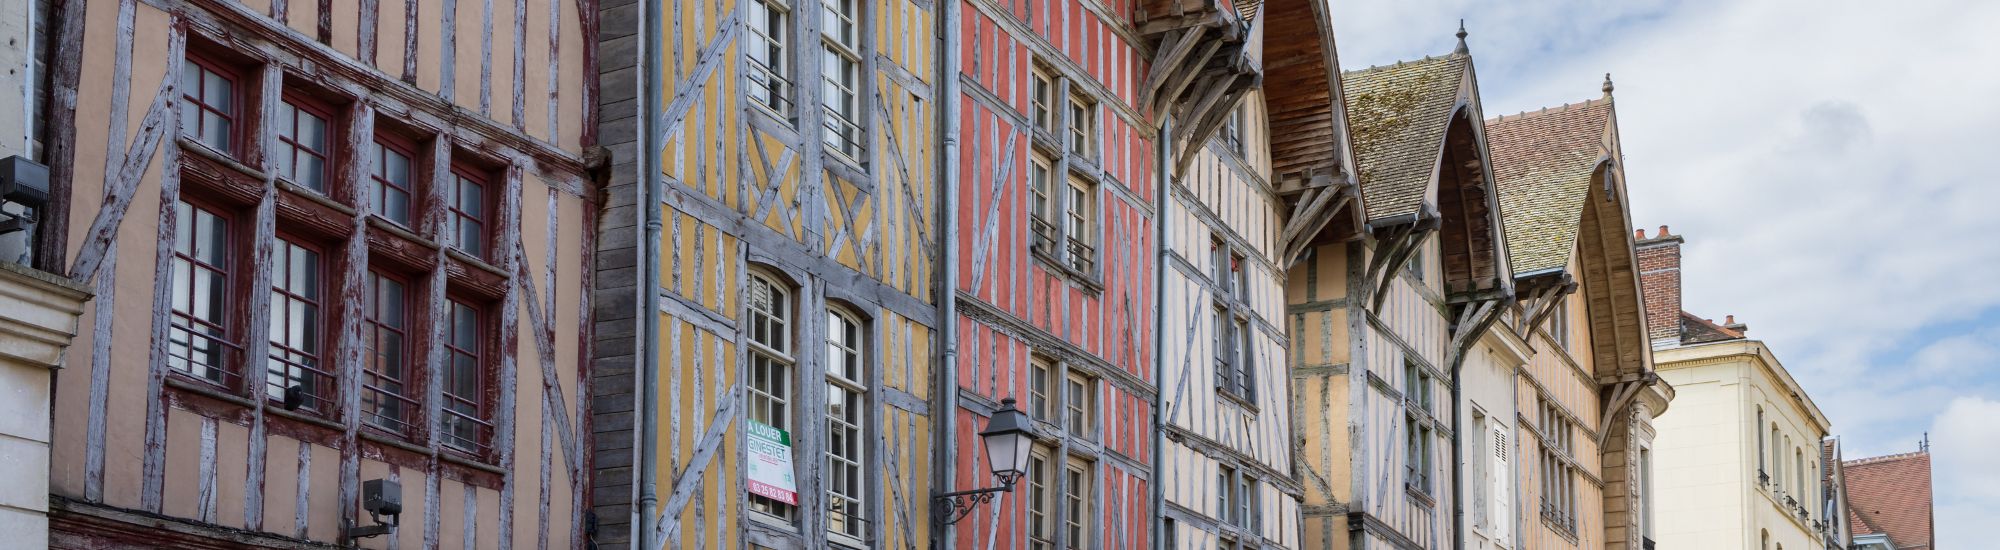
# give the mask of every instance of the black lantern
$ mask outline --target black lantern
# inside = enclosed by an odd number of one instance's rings
[[[985,430],[978,432],[985,446],[988,462],[993,474],[1000,480],[1002,486],[945,493],[933,497],[937,515],[942,518],[944,525],[951,525],[963,519],[980,503],[991,501],[997,494],[1012,491],[1015,483],[1027,473],[1030,451],[1039,437],[1033,430],[1032,422],[1028,415],[1015,407],[1016,400],[1012,398],[1002,399],[1002,406],[991,415]]]

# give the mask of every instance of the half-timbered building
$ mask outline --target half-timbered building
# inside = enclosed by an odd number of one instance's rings
[[[67,365],[57,374],[50,485],[51,547],[540,548],[581,546],[590,535],[583,507],[587,495],[584,304],[594,202],[586,150],[594,141],[590,0],[416,1],[190,0],[54,1],[46,154],[57,204],[39,229],[36,262],[94,290]]]
[[[1146,7],[1137,1],[1055,0],[1025,2],[948,0],[945,71],[951,111],[946,118],[946,208],[951,308],[944,391],[938,404],[952,419],[939,433],[940,492],[996,486],[976,433],[1003,399],[1016,399],[1042,435],[1016,488],[948,528],[943,548],[1142,548],[1154,545],[1155,358],[1157,205],[1162,157],[1150,107],[1179,105],[1177,94],[1148,103],[1140,98],[1153,96],[1145,55],[1153,38],[1136,27]],[[1240,28],[1242,18],[1215,22],[1219,28]],[[1240,35],[1229,57],[1240,58]]]
[[[1363,212],[1359,231],[1321,232],[1305,242],[1300,259],[1287,276],[1287,326],[1291,328],[1292,383],[1298,418],[1294,430],[1305,491],[1304,542],[1308,548],[1435,548],[1453,545],[1455,500],[1450,448],[1455,434],[1453,376],[1475,344],[1514,297],[1472,64],[1460,32],[1459,49],[1447,55],[1344,73],[1342,85],[1352,139]]]
[[[1467,524],[1474,536],[1499,546],[1532,549],[1613,548],[1634,550],[1652,545],[1645,537],[1646,477],[1651,471],[1652,417],[1663,412],[1675,392],[1654,373],[1633,237],[1611,83],[1607,76],[1602,98],[1491,119],[1486,124],[1519,303],[1507,318],[1505,338],[1526,344],[1527,361],[1512,371],[1511,402],[1470,403],[1481,410],[1502,413],[1479,420],[1492,424],[1469,438],[1497,450],[1464,454],[1464,469],[1479,479],[1513,479],[1513,491],[1478,493]]]
[[[1247,62],[1259,71],[1246,77],[1263,85],[1245,92],[1240,103],[1220,104],[1219,129],[1203,142],[1179,145],[1169,156],[1180,160],[1167,174],[1160,226],[1160,424],[1158,460],[1162,498],[1159,527],[1167,549],[1301,548],[1300,505],[1303,489],[1295,474],[1284,294],[1287,244],[1359,204],[1333,184],[1348,163],[1344,120],[1338,103],[1338,66],[1327,5],[1308,1],[1278,0],[1237,6],[1252,16],[1245,31]],[[1176,49],[1207,51],[1209,45],[1190,42],[1212,31],[1195,27],[1164,40],[1156,59],[1172,60]],[[1163,110],[1166,132],[1199,134],[1201,121]],[[1207,82],[1238,77],[1212,68]]]
[[[934,439],[932,414],[939,319],[940,216],[937,63],[938,5],[924,0],[760,0],[680,2],[603,1],[602,126],[612,165],[598,249],[596,346],[604,353],[595,377],[598,515],[603,545],[635,548],[915,548],[929,545]]]

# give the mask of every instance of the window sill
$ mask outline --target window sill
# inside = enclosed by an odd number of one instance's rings
[[[1067,263],[1056,258],[1045,252],[1035,249],[1031,245],[1031,256],[1054,274],[1078,285],[1091,294],[1100,294],[1104,291],[1102,285],[1092,276],[1069,267]]]
[[[248,398],[235,394],[204,381],[198,381],[178,372],[170,371],[164,381],[165,385],[172,389],[244,408],[255,408],[255,402]]]
[[[1226,390],[1225,388],[1217,387],[1216,392],[1219,399],[1225,400],[1234,404],[1246,412],[1253,415],[1259,415],[1261,412],[1259,407],[1254,404],[1251,397],[1243,396]]]
[[[1406,482],[1405,487],[1406,493],[1420,504],[1428,508],[1435,508],[1437,504],[1436,499],[1425,491],[1415,485]]]
[[[249,166],[234,158],[229,154],[215,149],[204,143],[185,136],[176,136],[176,142],[184,152],[190,152],[210,162],[229,168],[253,179],[260,181],[268,177],[263,171]]]

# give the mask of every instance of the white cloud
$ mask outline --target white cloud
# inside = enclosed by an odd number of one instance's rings
[[[1615,74],[1620,127],[1637,226],[1669,225],[1688,238],[1684,259],[1686,309],[1711,318],[1733,314],[1769,343],[1842,434],[1850,457],[1909,451],[1948,404],[2000,402],[2000,300],[2000,187],[1989,165],[1999,156],[2000,96],[2000,1],[1917,1],[1603,2],[1550,0],[1504,3],[1338,2],[1333,5],[1343,64],[1350,69],[1450,51],[1457,18],[1466,17],[1488,116],[1596,98],[1604,72]],[[1977,545],[1943,526],[1948,518],[1988,512],[1940,499],[1939,525],[1946,547]],[[1940,470],[1938,487],[1956,486],[1958,470]]]
[[[1991,539],[1985,531],[1991,525],[1993,510],[2000,509],[2000,471],[1993,468],[1993,457],[2000,456],[2000,424],[1992,421],[2000,416],[2000,401],[1977,398],[1961,398],[1953,401],[1932,426],[1934,497],[1939,509],[1933,519],[1941,547],[1977,547],[1973,542]]]

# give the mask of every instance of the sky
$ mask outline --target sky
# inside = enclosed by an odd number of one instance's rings
[[[1748,336],[1766,342],[1833,424],[1848,459],[1914,451],[1927,431],[1932,442],[1936,537],[1943,548],[1983,547],[1980,530],[2000,511],[2000,387],[2000,9],[1993,1],[1594,1],[1330,0],[1342,68],[1352,70],[1451,51],[1459,18],[1464,18],[1487,117],[1598,98],[1605,73],[1612,73],[1634,223],[1652,233],[1662,224],[1683,237],[1684,309],[1719,321],[1730,314],[1750,327]]]

